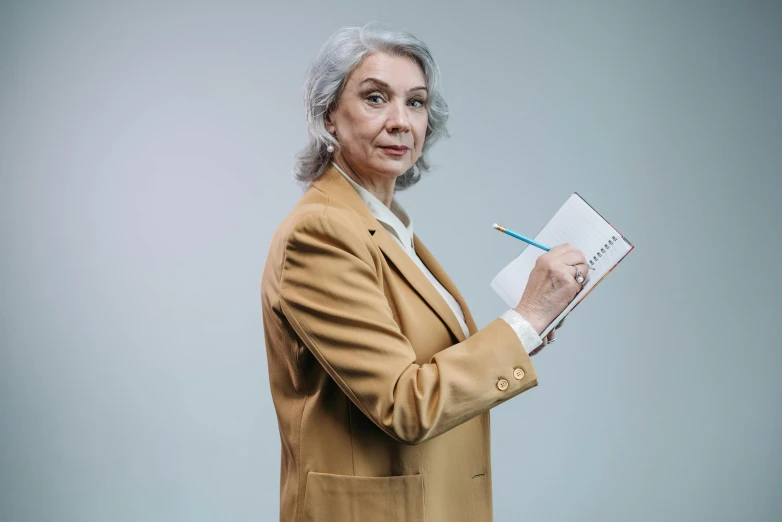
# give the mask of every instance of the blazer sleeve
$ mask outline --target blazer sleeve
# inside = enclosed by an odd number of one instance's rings
[[[516,395],[537,385],[537,375],[528,355],[513,329],[504,321],[498,318],[466,340],[440,351],[426,364],[416,364],[415,352],[395,321],[383,289],[377,252],[366,229],[359,229],[345,217],[324,213],[301,216],[292,227],[287,237],[280,286],[280,304],[282,312],[302,341],[353,403],[379,427],[396,440],[409,444],[421,443],[448,430]]]

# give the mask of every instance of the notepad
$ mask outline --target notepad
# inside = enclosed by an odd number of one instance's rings
[[[543,337],[559,324],[635,247],[577,193],[574,193],[534,239],[538,242],[553,248],[559,244],[569,243],[583,252],[590,267],[596,270],[591,270],[582,289],[555,320],[539,335]],[[544,254],[543,250],[528,245],[519,256],[501,270],[491,282],[491,286],[511,309],[518,306],[530,274],[538,257]]]

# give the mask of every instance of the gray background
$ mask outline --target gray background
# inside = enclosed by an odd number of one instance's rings
[[[468,7],[442,2],[377,3],[343,0],[297,4],[203,2],[182,4],[2,2],[0,13],[0,518],[2,522],[275,520],[278,516],[279,436],[269,391],[260,313],[259,281],[272,232],[302,192],[290,176],[294,155],[307,138],[300,91],[307,66],[324,39],[339,27],[378,20],[411,30],[427,41],[440,65],[452,114],[450,138],[433,149],[434,172],[400,198],[414,217],[416,229],[457,283],[482,327],[505,309],[488,282],[522,247],[490,229],[494,221],[534,235],[572,191],[578,191],[635,243],[637,248],[567,321],[556,343],[534,358],[541,385],[492,411],[496,521],[769,521],[782,519],[782,395],[779,390],[780,346],[782,135],[782,5],[769,2],[477,2]]]

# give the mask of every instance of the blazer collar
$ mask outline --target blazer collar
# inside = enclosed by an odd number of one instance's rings
[[[375,231],[383,228],[371,213],[368,208],[355,189],[351,185],[330,162],[322,174],[312,183],[312,186],[345,205],[355,212],[364,223],[369,231],[374,234]]]
[[[337,170],[333,165],[329,165],[320,177],[312,183],[313,186],[347,206],[356,213],[366,226],[374,240],[389,262],[395,266],[400,273],[440,318],[459,342],[465,340],[464,334],[453,311],[424,274],[390,234],[373,216],[355,189]],[[415,250],[420,259],[435,277],[456,300],[462,309],[470,334],[476,333],[477,329],[464,300],[452,281],[418,237],[414,234],[413,238]]]

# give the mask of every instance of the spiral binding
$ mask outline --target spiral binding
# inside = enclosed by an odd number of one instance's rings
[[[619,241],[619,240],[616,236],[612,236],[604,246],[605,247],[601,247],[600,251],[595,254],[592,259],[589,260],[589,266],[593,265],[601,258],[603,253],[604,255],[615,243]]]

